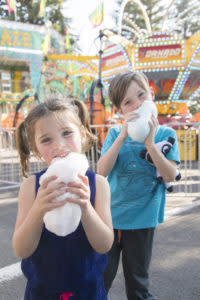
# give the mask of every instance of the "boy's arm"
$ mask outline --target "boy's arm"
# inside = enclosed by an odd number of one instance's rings
[[[152,116],[151,120],[149,122],[150,128],[150,132],[148,136],[145,141],[145,145],[150,155],[157,170],[161,175],[166,182],[174,181],[175,180],[176,176],[177,165],[175,161],[169,160],[162,154],[156,146],[154,140],[155,132],[158,125],[158,120],[154,117],[156,116]]]
[[[128,127],[128,122],[132,121],[130,120],[135,120],[138,118],[138,114],[133,111],[128,113],[124,116],[124,122],[123,122],[121,130],[119,134],[113,143],[108,150],[99,160],[97,164],[97,173],[103,176],[107,177],[108,175],[111,171],[115,163],[119,153],[121,147],[125,140],[128,136],[128,131],[127,133]]]
[[[170,182],[175,180],[176,176],[177,165],[175,161],[168,160],[159,150],[155,145],[155,144],[150,145],[152,146],[147,146],[148,151],[158,172],[159,172],[162,177],[166,182]]]
[[[121,147],[124,141],[123,137],[122,137],[119,135],[111,146],[108,150],[99,160],[97,164],[97,173],[105,177],[109,176],[108,175],[111,171],[115,163],[119,153]]]

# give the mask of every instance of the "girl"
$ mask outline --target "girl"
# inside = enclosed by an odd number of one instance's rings
[[[19,193],[18,212],[13,238],[13,247],[17,255],[22,258],[22,271],[28,280],[24,300],[57,300],[61,299],[90,300],[100,300],[107,299],[104,287],[102,276],[107,260],[106,252],[111,248],[113,240],[113,234],[110,210],[110,195],[109,186],[105,178],[88,170],[85,176],[80,175],[81,183],[70,182],[67,186],[63,183],[55,183],[55,175],[48,178],[39,186],[39,178],[46,171],[45,170],[27,178],[22,182]],[[89,127],[87,110],[82,102],[76,100],[73,105],[55,97],[47,99],[45,103],[40,104],[31,110],[25,120],[17,129],[17,148],[19,153],[23,175],[27,177],[27,168],[31,151],[44,160],[49,165],[53,158],[66,156],[71,152],[80,152],[88,150],[94,142],[94,138]],[[46,229],[43,222],[43,216],[48,211],[63,205],[69,200],[80,205],[82,212],[81,221],[76,231],[64,237],[57,236]],[[51,202],[56,197],[67,191],[78,195],[79,199],[67,199],[61,202]],[[48,188],[50,182],[54,184]]]
[[[164,218],[165,194],[166,192],[164,184],[159,184],[156,179],[156,168],[161,175],[166,182],[175,180],[177,166],[180,162],[176,134],[173,129],[162,126],[158,126],[158,122],[153,114],[149,122],[150,128],[150,132],[143,144],[132,140],[127,134],[128,122],[138,119],[138,115],[135,111],[140,107],[145,100],[153,100],[154,95],[149,85],[147,77],[143,73],[137,72],[126,72],[128,73],[119,74],[114,77],[110,84],[109,91],[109,95],[112,102],[124,116],[125,120],[122,126],[111,128],[102,147],[101,157],[98,163],[98,171],[100,175],[108,176],[111,190],[111,208],[115,237],[113,245],[108,255],[108,264],[104,273],[104,279],[105,287],[108,292],[115,277],[118,268],[120,253],[122,250],[122,261],[125,279],[127,299],[132,300],[154,300],[155,298],[149,293],[148,286],[148,271],[151,257],[153,242],[154,230],[158,223],[162,223]],[[171,135],[176,141],[166,157],[156,148],[155,143],[168,139]],[[152,166],[146,161],[140,157],[140,152],[146,147],[156,167]]]

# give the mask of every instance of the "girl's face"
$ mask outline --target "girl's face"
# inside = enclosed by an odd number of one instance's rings
[[[153,98],[153,90],[152,92],[150,88],[148,92],[139,86],[136,81],[133,80],[130,84],[129,88],[128,88],[124,98],[121,103],[120,108],[121,113],[125,115],[125,114],[133,111],[139,108],[145,100],[152,100]]]
[[[38,120],[35,125],[35,144],[37,149],[37,153],[40,157],[44,159],[49,166],[53,158],[60,157],[64,157],[71,152],[76,152],[81,153],[82,149],[82,142],[85,137],[85,133],[82,129],[82,133],[79,127],[72,122],[68,121],[66,115],[66,121],[62,122],[62,124],[56,120],[55,116],[51,115],[45,117]]]

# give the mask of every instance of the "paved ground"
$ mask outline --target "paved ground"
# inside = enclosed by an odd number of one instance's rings
[[[177,216],[170,217],[163,225],[158,226],[155,236],[153,255],[150,270],[150,290],[157,300],[200,300],[200,269],[200,234],[199,230],[200,218],[200,205],[194,209]],[[121,264],[117,275],[109,294],[109,300],[119,300],[126,299]]]
[[[156,296],[158,300],[200,300],[200,273],[199,269],[200,263],[200,235],[199,231],[200,215],[200,197],[175,197],[171,195],[167,197],[166,212],[166,222],[158,227],[156,231],[152,263],[150,268],[151,288],[151,292]],[[11,240],[15,222],[17,206],[17,191],[10,190],[1,195],[0,208],[0,237],[1,241],[0,246],[0,300],[22,300],[25,286],[25,280],[20,273],[19,260],[12,251]],[[117,275],[109,294],[109,300],[126,300],[123,275],[121,264]],[[13,194],[13,198],[9,197]]]

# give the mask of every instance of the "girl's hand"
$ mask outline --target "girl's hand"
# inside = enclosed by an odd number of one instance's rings
[[[149,134],[145,140],[145,144],[146,148],[148,148],[152,146],[153,144],[154,146],[154,141],[156,129],[159,124],[157,119],[152,113],[152,116],[148,123],[149,123],[150,129],[150,130]]]
[[[77,176],[79,177],[81,181],[80,182],[76,182],[74,181],[67,184],[68,187],[65,190],[70,193],[78,196],[77,199],[71,198],[67,198],[67,201],[80,205],[80,207],[82,211],[87,209],[90,204],[90,189],[89,185],[88,178],[87,176],[83,176],[80,174]]]
[[[47,212],[53,209],[60,207],[65,204],[68,201],[66,200],[54,202],[53,201],[55,198],[60,196],[66,192],[67,185],[65,183],[61,182],[56,182],[54,181],[58,178],[55,176],[50,176],[43,181],[38,190],[37,196],[34,203],[35,208],[36,208],[43,217],[46,212]]]
[[[139,114],[133,111],[128,113],[127,113],[124,115],[125,119],[123,124],[122,127],[121,131],[119,135],[119,139],[120,137],[123,141],[124,140],[127,138],[128,134],[128,122],[135,121],[139,118]]]

